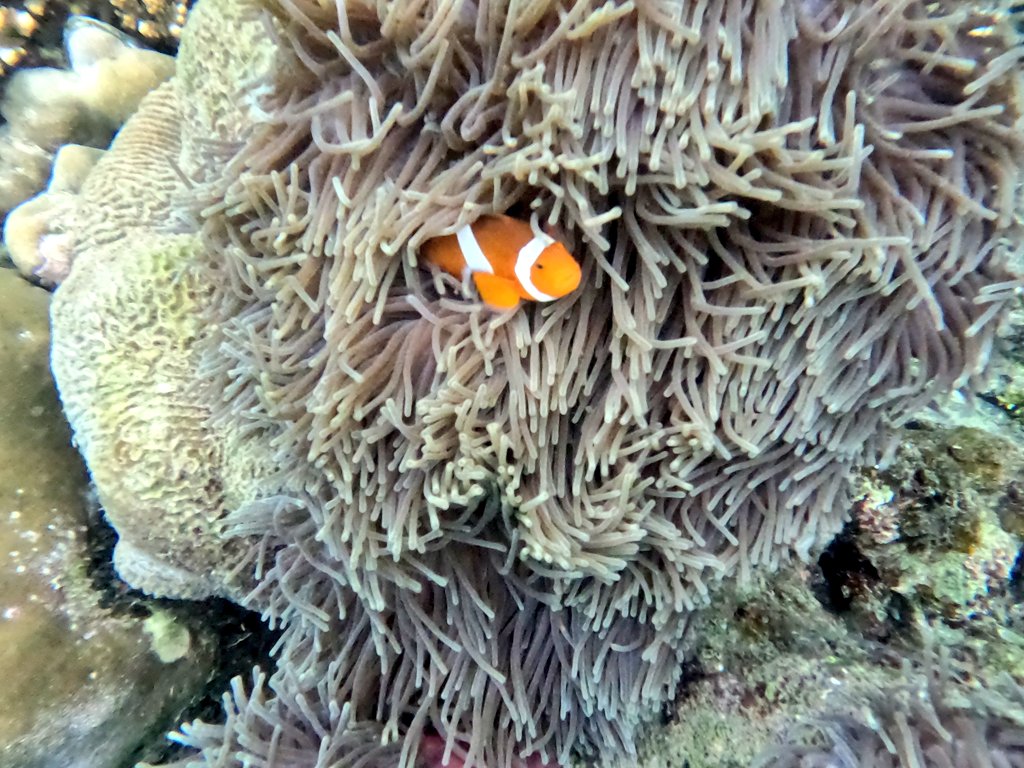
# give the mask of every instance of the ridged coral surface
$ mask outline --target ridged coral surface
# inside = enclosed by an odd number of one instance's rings
[[[156,117],[175,125],[174,140],[154,127],[146,149],[159,163],[129,162],[127,138],[97,166],[114,192],[109,219],[81,227],[79,256],[54,308],[56,373],[100,493],[121,533],[120,565],[157,585],[162,545],[180,592],[241,594],[284,628],[272,691],[236,692],[226,726],[195,725],[182,736],[211,765],[393,765],[395,740],[407,765],[425,734],[439,734],[470,763],[497,766],[632,751],[636,724],[674,693],[688,620],[715,582],[807,553],[835,532],[844,514],[848,468],[877,460],[890,424],[982,370],[1000,311],[1017,287],[1003,260],[1019,243],[1019,47],[999,12],[975,12],[958,3],[723,0],[715,3],[353,2],[202,0],[185,30],[176,80],[149,100],[126,130]],[[582,287],[561,301],[494,315],[467,288],[416,263],[419,245],[487,212],[506,212],[554,226],[583,264]],[[164,189],[162,216],[96,234]],[[155,184],[112,187],[119,173]]]

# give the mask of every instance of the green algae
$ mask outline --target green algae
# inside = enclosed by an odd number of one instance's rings
[[[191,649],[191,635],[188,628],[173,614],[163,610],[155,610],[143,623],[144,630],[149,635],[151,649],[163,663],[168,664],[187,658]]]

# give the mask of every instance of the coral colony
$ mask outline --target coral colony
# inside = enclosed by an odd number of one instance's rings
[[[1018,286],[1004,262],[1019,240],[1022,99],[1016,38],[998,9],[981,14],[954,0],[643,2],[330,3],[325,0],[202,0],[186,24],[175,77],[149,95],[73,198],[40,227],[39,255],[61,244],[74,263],[55,295],[53,364],[62,397],[109,519],[120,531],[115,563],[128,582],[154,593],[198,597],[219,593],[258,609],[282,632],[274,670],[234,684],[222,724],[190,723],[175,738],[195,750],[181,765],[411,766],[415,761],[473,766],[568,765],[573,756],[632,754],[637,726],[675,693],[690,620],[716,584],[807,555],[837,531],[847,506],[849,468],[878,460],[888,427],[978,373],[988,358],[998,316]],[[422,249],[495,213],[554,230],[582,269],[575,291],[495,312],[481,284],[433,267]]]

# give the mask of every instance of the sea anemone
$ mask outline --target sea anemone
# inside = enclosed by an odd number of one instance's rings
[[[174,558],[176,579],[191,568],[202,592],[252,587],[243,598],[283,629],[270,695],[235,691],[225,726],[192,725],[178,738],[199,749],[198,764],[356,765],[362,752],[343,759],[334,750],[365,726],[376,744],[400,741],[406,766],[428,732],[465,751],[466,765],[508,766],[531,757],[567,764],[571,755],[631,753],[637,724],[674,694],[690,618],[717,581],[808,554],[837,530],[846,511],[848,469],[878,460],[889,425],[982,371],[1000,312],[1017,288],[1004,257],[1020,243],[1020,50],[1002,12],[976,13],[958,2],[729,0],[711,3],[397,0],[391,3],[313,0],[202,0],[186,27],[174,88],[150,96],[168,126],[161,209],[178,214],[145,226],[182,244],[173,261],[131,258],[128,240],[114,241],[117,211],[108,210],[56,296],[54,365],[61,391],[114,525],[160,518],[168,499],[187,497],[161,536],[184,539]],[[557,226],[584,269],[581,288],[557,302],[495,315],[462,285],[417,263],[420,245],[488,213],[503,212]],[[178,344],[175,324],[159,338],[176,357],[151,372],[131,334],[161,322],[161,308],[137,309],[146,290],[174,297],[170,285],[198,286],[166,311],[189,332]],[[116,391],[90,361],[97,346],[120,374]],[[134,420],[153,414],[169,414],[154,441]],[[122,535],[120,568],[133,577],[133,537]],[[193,454],[168,450],[185,427]],[[150,476],[122,457],[129,441]],[[116,144],[101,171],[117,169]],[[133,309],[117,281],[133,285]],[[226,571],[237,583],[211,586]]]
[[[911,673],[906,681],[872,695],[853,712],[829,714],[790,730],[787,744],[770,750],[756,760],[752,768],[922,768],[926,766],[965,768],[1015,768],[1024,765],[1024,688],[1007,674],[990,684],[969,683],[954,673],[947,658],[940,663],[932,658],[922,673]]]

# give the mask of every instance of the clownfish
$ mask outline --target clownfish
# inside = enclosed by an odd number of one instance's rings
[[[424,244],[421,251],[426,260],[461,280],[468,269],[483,301],[495,309],[508,309],[517,306],[521,299],[546,302],[565,296],[577,288],[581,279],[581,268],[562,243],[545,234],[535,234],[529,223],[503,215],[485,215],[471,224],[463,227],[454,234],[431,239]]]

